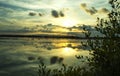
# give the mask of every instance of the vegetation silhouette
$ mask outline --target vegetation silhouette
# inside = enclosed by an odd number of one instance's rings
[[[102,39],[98,40],[96,39],[92,40],[88,38],[86,45],[90,47],[90,51],[91,51],[92,58],[89,59],[89,63],[92,67],[93,65],[94,71],[94,76],[119,76],[120,74],[120,64],[119,66],[120,62],[120,28],[119,30],[120,26],[120,2],[117,0],[110,0],[109,2],[111,5],[112,9],[110,13],[108,15],[108,19],[103,19],[97,18],[97,26],[95,27],[96,31],[97,31],[104,35],[104,37],[108,38],[110,39]],[[90,37],[91,33],[92,32],[89,31],[85,32],[85,34],[87,37]],[[117,39],[112,39],[116,37],[117,37],[119,38]],[[98,38],[99,38],[99,36],[95,36]]]

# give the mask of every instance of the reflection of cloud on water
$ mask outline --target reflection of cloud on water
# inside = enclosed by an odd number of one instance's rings
[[[65,59],[64,58],[56,56],[54,56],[50,58],[50,63],[52,64],[59,63],[63,63],[61,62]]]
[[[61,63],[64,63],[70,65],[75,65],[81,62],[75,58],[75,55],[87,55],[88,52],[83,50],[80,47],[79,49],[80,45],[81,47],[80,40],[74,41],[75,40],[58,39],[36,39],[24,38],[26,39],[18,38],[10,39],[6,38],[8,39],[0,39],[0,68],[3,69],[7,68],[6,69],[10,70],[11,68],[15,70],[14,71],[17,69],[18,70],[30,67],[38,66],[38,60],[45,63],[45,65],[50,66],[48,67],[53,68],[60,67]]]

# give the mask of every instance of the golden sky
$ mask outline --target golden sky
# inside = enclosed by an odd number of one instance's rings
[[[46,28],[47,27],[49,28],[49,26],[43,27],[45,26],[43,25],[51,24],[57,26],[50,26],[50,28],[53,27],[59,26],[62,27],[71,27],[81,25],[83,24],[88,25],[95,25],[96,23],[96,18],[99,17],[103,18],[107,16],[107,15],[110,10],[110,5],[108,4],[108,0],[0,0],[0,31],[10,31],[8,30],[15,31],[20,30],[24,32],[24,29],[26,32],[26,29],[30,31],[31,30],[36,30],[33,28],[38,28],[42,26],[42,27]]]

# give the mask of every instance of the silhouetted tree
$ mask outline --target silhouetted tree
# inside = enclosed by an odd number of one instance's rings
[[[96,39],[94,40],[88,39],[86,43],[87,46],[90,47],[90,54],[93,56],[89,59],[88,57],[88,59],[90,63],[90,65],[92,65],[94,69],[95,73],[93,74],[96,76],[119,76],[120,74],[120,1],[118,0],[110,0],[109,2],[111,5],[112,9],[110,13],[108,14],[108,18],[106,19],[102,19],[98,18],[97,21],[98,22],[96,28],[95,26],[95,30],[99,32],[103,35],[104,39]],[[91,36],[91,34],[92,32],[88,30],[85,33],[86,37],[90,38]],[[99,34],[98,36],[95,37],[98,38],[99,38]]]

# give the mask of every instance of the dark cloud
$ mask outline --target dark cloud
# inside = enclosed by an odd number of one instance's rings
[[[96,13],[97,11],[94,7],[88,8],[86,3],[82,3],[81,6],[86,12],[92,15]]]
[[[96,13],[94,11],[89,9],[85,9],[86,12],[92,15]]]
[[[54,10],[51,11],[53,17],[58,18],[59,16],[59,15],[58,11]]]
[[[39,15],[39,16],[43,16],[40,12]]]
[[[39,16],[44,16],[44,14],[42,13],[38,13]]]
[[[34,12],[29,12],[30,17],[31,16],[35,16],[37,14]]]
[[[87,7],[86,3],[82,3],[81,6],[82,8],[86,8]]]
[[[90,9],[86,8],[85,11],[88,13],[92,15],[97,13],[97,10],[93,7]]]
[[[97,13],[108,13],[110,11],[108,9],[104,8],[102,8],[98,10],[94,7],[87,7],[87,4],[86,3],[82,3],[81,6],[85,11],[86,12],[90,14],[91,15],[93,15]]]
[[[64,17],[65,16],[63,12],[64,11],[59,11],[61,12],[54,10],[51,11],[53,17],[58,18],[60,17]]]
[[[101,13],[109,13],[109,10],[105,8],[102,8],[98,11]]]
[[[61,10],[60,13],[59,13],[61,17],[64,17],[64,14]]]
[[[34,15],[43,16],[45,14],[43,13],[39,12],[41,13],[33,12],[29,12],[29,16],[36,16]]]
[[[98,12],[98,10],[94,7],[91,8],[91,10],[95,11],[93,12]]]

